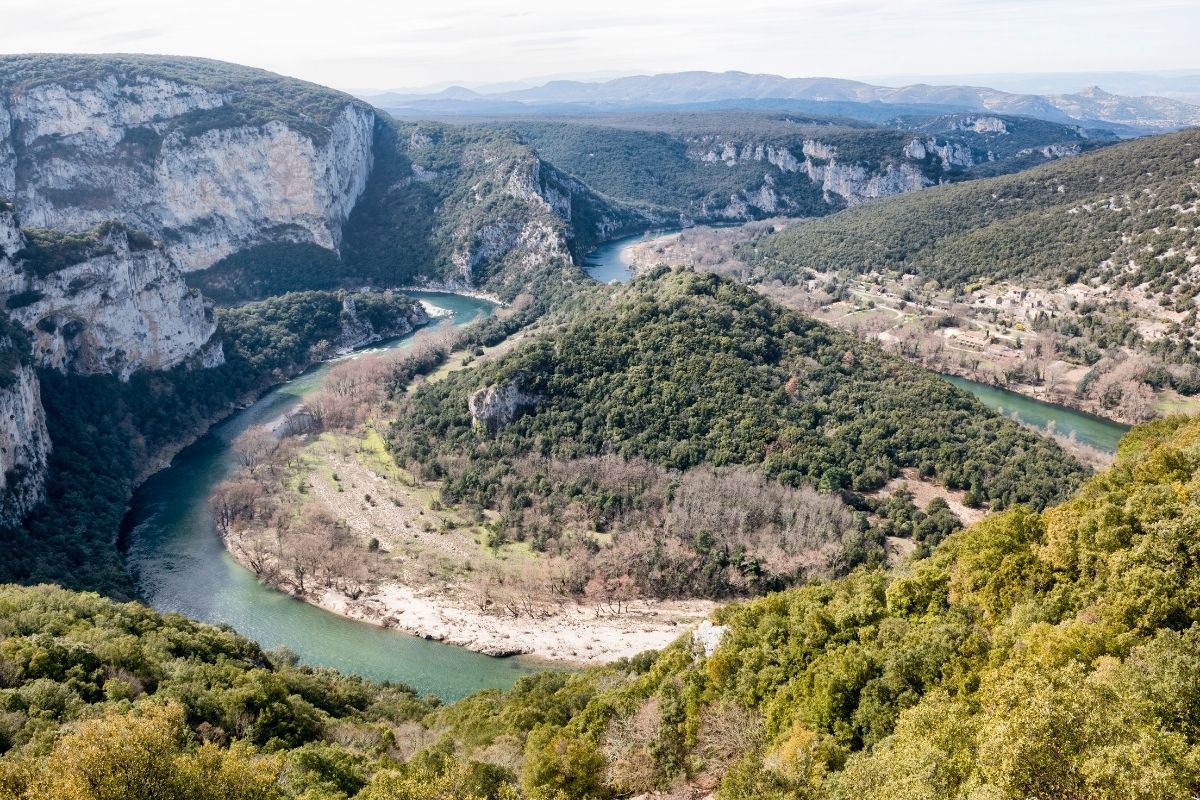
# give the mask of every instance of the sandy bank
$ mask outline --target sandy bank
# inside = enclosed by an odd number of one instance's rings
[[[305,600],[342,616],[465,647],[473,651],[495,656],[525,654],[550,661],[577,666],[597,665],[664,647],[711,615],[714,604],[706,601],[634,602],[622,615],[597,615],[596,609],[568,602],[555,614],[540,618],[483,613],[478,608],[446,596],[417,591],[400,585],[385,585],[354,600],[333,589]]]

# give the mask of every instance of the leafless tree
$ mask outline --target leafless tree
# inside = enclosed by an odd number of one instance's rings
[[[234,439],[230,449],[237,463],[246,469],[250,476],[254,477],[262,464],[266,461],[279,445],[279,441],[275,435],[264,427],[255,426],[248,429]]]

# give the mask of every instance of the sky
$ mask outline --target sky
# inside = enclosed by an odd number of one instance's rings
[[[0,52],[134,52],[202,56],[250,65],[344,89],[389,89],[463,84],[475,86],[551,76],[594,78],[696,69],[765,72],[789,76],[869,77],[974,73],[1200,69],[1195,42],[1200,26],[1200,0],[794,0],[787,2],[687,0],[603,0],[599,2],[522,0],[189,0],[0,0]]]

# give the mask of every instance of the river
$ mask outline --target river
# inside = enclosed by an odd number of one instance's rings
[[[954,376],[941,376],[948,382],[973,394],[987,406],[1006,416],[1014,416],[1025,424],[1045,432],[1052,432],[1073,437],[1079,443],[1106,453],[1115,453],[1119,440],[1130,427],[1112,421],[1076,410],[1034,399],[1012,391]]]
[[[228,444],[246,428],[279,417],[320,386],[331,365],[327,362],[268,392],[253,405],[222,422],[176,456],[169,467],[151,477],[135,493],[123,527],[127,548],[126,560],[141,597],[159,612],[177,612],[201,621],[228,625],[267,648],[286,645],[305,663],[333,668],[375,679],[403,682],[448,701],[485,688],[507,688],[520,676],[546,667],[540,662],[519,658],[499,659],[337,616],[259,583],[253,574],[231,558],[216,535],[207,500],[213,486],[235,470]],[[453,313],[434,324],[463,326],[491,312],[489,302],[453,294],[408,292]],[[360,352],[400,349],[411,346],[412,334]]]
[[[1129,427],[1093,415],[1030,398],[1014,392],[958,377],[941,376],[954,385],[971,393],[985,405],[1006,416],[1015,416],[1022,422],[1045,433],[1053,432],[1073,437],[1080,443],[1107,453],[1115,452],[1119,440]],[[624,248],[631,243],[660,236],[671,230],[648,232],[612,241],[597,248],[585,258],[585,268],[589,275],[601,283],[628,282],[633,276],[629,262],[623,255]]]
[[[228,625],[267,648],[283,645],[295,652],[304,663],[333,668],[379,680],[399,681],[449,701],[485,688],[508,688],[519,676],[546,668],[543,663],[521,658],[499,659],[340,617],[265,586],[229,556],[216,535],[207,500],[213,486],[236,470],[228,444],[246,428],[279,417],[320,386],[331,365],[327,362],[272,390],[250,406],[220,423],[176,456],[169,467],[151,477],[135,493],[123,527],[127,562],[141,597],[160,612],[177,612],[205,622]],[[1103,419],[960,378],[946,378],[1003,414],[1014,414],[1027,424],[1075,436],[1079,442],[1111,452],[1126,428]],[[626,282],[633,276],[622,254],[624,246],[656,233],[622,238],[599,247],[586,258],[587,272],[600,282]],[[489,302],[454,294],[411,292],[417,297],[452,312],[434,324],[463,326],[491,312]],[[400,349],[411,346],[412,334],[361,352]]]
[[[657,237],[673,232],[679,229],[661,229],[647,232],[610,241],[597,247],[585,257],[584,269],[594,279],[602,283],[625,283],[632,279],[633,273],[627,260],[623,257],[622,252],[627,245]]]

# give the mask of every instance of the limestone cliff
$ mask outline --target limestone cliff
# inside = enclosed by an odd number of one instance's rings
[[[50,450],[50,441],[41,400],[40,387],[34,370],[29,365],[20,365],[4,375],[0,383],[0,524],[10,524],[23,518],[42,497],[47,458]],[[0,342],[0,347],[12,347],[11,338],[5,337]]]
[[[374,167],[366,189],[348,223],[344,251],[347,271],[380,285],[431,285],[472,291],[481,288],[509,299],[554,270],[572,271],[585,253],[601,241],[655,224],[650,214],[598,195],[581,181],[547,164],[534,150],[511,134],[432,123],[407,123],[381,120],[376,127]]]
[[[110,223],[71,238],[40,229],[16,234],[20,246],[10,258],[0,261],[0,295],[14,320],[22,324],[31,335],[34,364],[79,374],[113,373],[124,379],[138,369],[167,369],[194,357],[206,367],[223,361],[219,341],[208,345],[217,327],[216,316],[197,291],[188,289],[179,271],[159,246],[122,225]],[[15,231],[11,214],[0,210],[0,230]]]
[[[481,388],[468,397],[468,407],[474,427],[492,434],[515,421],[521,411],[536,404],[538,398],[528,394],[521,388],[520,375],[502,383]]]
[[[46,465],[50,444],[37,376],[31,364],[29,337],[23,326],[0,313],[0,525],[6,525],[20,520],[42,496]],[[12,255],[20,246],[20,237],[11,221],[11,214],[0,200],[0,273],[11,264]]]
[[[82,232],[114,218],[163,241],[168,256],[185,271],[203,268],[239,249],[266,241],[303,241],[336,250],[343,225],[365,185],[371,167],[373,111],[347,98],[315,129],[278,119],[253,120],[258,124],[235,124],[238,100],[233,90],[217,92],[191,82],[114,69],[86,82],[64,80],[9,87],[0,93],[0,193],[12,199],[25,226]]]

